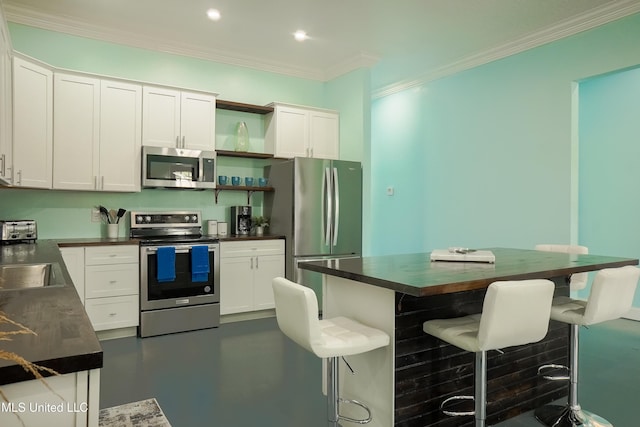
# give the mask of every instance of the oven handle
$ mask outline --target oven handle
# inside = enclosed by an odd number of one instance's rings
[[[178,253],[189,253],[191,248],[194,246],[176,246],[175,248],[175,252]],[[152,253],[157,252],[158,247],[146,247],[144,248],[146,253]],[[214,246],[209,246],[209,252],[215,251],[216,247]]]

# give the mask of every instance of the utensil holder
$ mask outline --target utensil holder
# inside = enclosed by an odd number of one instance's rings
[[[107,238],[111,239],[115,239],[118,238],[119,232],[119,224],[107,224]]]

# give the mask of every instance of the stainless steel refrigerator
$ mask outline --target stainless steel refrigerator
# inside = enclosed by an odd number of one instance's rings
[[[265,167],[265,174],[276,191],[265,193],[264,206],[265,215],[270,219],[270,233],[286,235],[286,277],[311,288],[317,293],[320,308],[322,303],[322,275],[297,268],[298,262],[362,256],[362,165],[358,162],[304,158],[295,158]]]

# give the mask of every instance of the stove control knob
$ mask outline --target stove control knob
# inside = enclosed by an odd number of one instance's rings
[[[144,217],[145,222],[150,223],[151,221],[151,217],[149,216],[145,216],[145,219]]]
[[[136,216],[136,223],[140,224],[141,223],[143,222],[143,216],[139,215],[140,216]]]
[[[199,218],[195,215],[193,215],[191,219],[193,220],[191,221],[195,223],[197,222],[197,218]]]
[[[189,218],[190,218],[187,214],[184,218],[185,223],[186,222],[189,222]]]

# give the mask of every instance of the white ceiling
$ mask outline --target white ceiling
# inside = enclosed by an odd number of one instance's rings
[[[397,62],[407,58],[422,58],[420,74],[437,71],[478,58],[505,55],[566,36],[640,11],[640,0],[262,0],[1,0],[9,21],[108,41],[181,54],[308,78],[326,80],[361,66],[370,66],[381,61]],[[208,21],[204,12],[211,7],[219,9],[223,18],[217,22]],[[292,34],[296,29],[305,29],[311,38],[303,43],[294,41]]]

